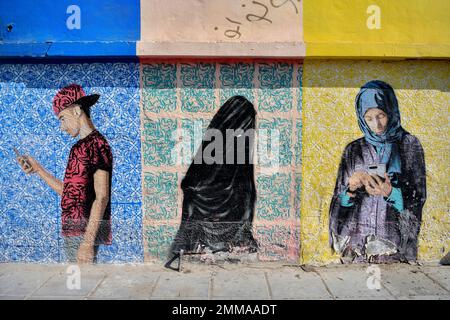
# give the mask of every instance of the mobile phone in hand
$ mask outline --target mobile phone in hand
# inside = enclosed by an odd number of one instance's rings
[[[15,153],[17,158],[22,158],[24,161],[24,169],[28,169],[32,167],[31,166],[30,164],[23,155],[21,155],[19,151],[14,147],[13,149]]]
[[[368,166],[368,174],[373,176],[374,175],[378,175],[382,180],[383,181],[385,180],[386,166],[386,164],[373,164]]]

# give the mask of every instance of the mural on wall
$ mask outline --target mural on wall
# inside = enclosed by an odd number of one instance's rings
[[[435,60],[409,61],[322,60],[308,59],[303,65],[303,86],[302,90],[303,104],[302,158],[301,215],[301,262],[318,264],[339,263],[341,257],[330,248],[330,206],[336,183],[336,174],[347,144],[363,136],[358,125],[358,118],[355,109],[355,98],[358,94],[362,85],[374,79],[384,80],[394,88],[401,114],[401,124],[404,129],[418,138],[423,148],[426,165],[426,201],[423,207],[418,243],[418,260],[439,260],[447,252],[450,245],[448,234],[450,219],[448,212],[448,193],[448,152],[450,145],[447,132],[443,128],[448,128],[449,74],[450,67],[447,62]]]
[[[252,227],[252,236],[258,244],[257,254],[249,255],[263,260],[296,260],[299,254],[301,159],[301,87],[302,67],[300,63],[287,61],[233,62],[201,62],[169,63],[99,62],[67,63],[60,61],[56,63],[0,63],[0,115],[3,120],[0,130],[0,164],[4,169],[0,174],[0,261],[19,261],[52,263],[66,261],[61,221],[61,198],[35,174],[27,175],[19,168],[13,148],[17,148],[20,155],[30,155],[58,179],[62,179],[69,160],[70,149],[77,142],[70,135],[62,134],[58,122],[51,109],[53,99],[59,89],[71,83],[79,83],[87,93],[99,93],[101,97],[92,109],[91,119],[110,145],[114,160],[111,182],[111,220],[112,240],[110,245],[99,244],[97,262],[136,262],[155,259],[165,259],[180,225],[182,214],[183,196],[181,182],[192,160],[179,164],[172,161],[172,153],[178,143],[172,134],[179,128],[187,133],[183,138],[195,137],[191,155],[197,150],[196,143],[201,143],[203,133],[220,107],[232,96],[241,95],[254,104],[256,131],[279,131],[279,145],[273,150],[258,149],[254,166],[254,180],[256,196]],[[274,163],[266,156],[274,151],[279,156]],[[195,133],[197,123],[201,123],[197,142]],[[274,148],[269,134],[267,145]]]
[[[348,144],[344,151],[339,168],[336,184],[330,208],[330,243],[334,251],[340,254],[344,262],[359,262],[363,261],[376,262],[415,261],[417,257],[417,242],[422,219],[422,211],[426,198],[426,178],[424,154],[421,144],[417,138],[402,128],[397,98],[392,87],[387,83],[374,79],[362,86],[356,98],[356,110],[359,127],[365,136]]]
[[[0,172],[0,261],[16,261],[54,263],[77,259],[80,252],[80,261],[90,261],[95,257],[97,262],[138,262],[143,260],[142,234],[140,138],[139,125],[139,68],[136,62],[113,62],[0,64],[0,114],[4,121],[0,127],[0,163],[5,170]],[[46,169],[45,177],[58,192],[53,191],[37,174],[25,174],[18,165],[16,158],[27,154],[32,157],[21,159],[26,171],[31,173],[35,168],[33,164]],[[95,246],[85,246],[81,252],[75,250],[80,244],[80,234],[86,232],[91,234],[91,228],[98,227],[97,238],[91,242]],[[88,223],[86,216],[99,214],[104,211],[103,222],[96,226]],[[76,129],[85,132],[97,128],[79,140],[75,139]],[[68,104],[79,99],[82,108],[67,108]],[[78,83],[83,87],[74,86],[59,90],[71,83]],[[102,199],[99,203],[94,202],[93,194]],[[96,94],[83,97],[82,91]],[[88,112],[95,127],[89,125]],[[95,103],[91,110],[86,106]],[[63,134],[61,130],[65,130],[70,134]],[[56,112],[62,121],[55,117]]]
[[[72,84],[61,89],[55,96],[53,100],[53,110],[60,123],[60,129],[74,138],[79,138],[76,144],[72,146],[63,181],[55,177],[35,159],[29,155],[22,155],[15,149],[18,161],[26,174],[36,173],[41,179],[61,197],[62,221],[62,233],[66,258],[69,262],[90,263],[96,260],[99,244],[110,245],[112,241],[111,226],[111,187],[113,159],[111,149],[106,139],[96,128],[90,117],[90,109],[101,96],[97,94],[86,95],[82,87],[76,84]]]
[[[262,61],[258,62],[238,61],[206,62],[198,61],[173,63],[161,61],[143,61],[142,66],[142,94],[141,101],[143,176],[143,222],[145,261],[165,261],[178,233],[176,244],[181,239],[181,248],[195,250],[198,242],[207,240],[214,248],[227,247],[229,240],[224,237],[223,244],[217,243],[213,233],[219,230],[220,222],[238,217],[240,223],[234,223],[236,229],[223,230],[224,236],[240,236],[245,231],[241,242],[254,248],[258,245],[256,253],[238,254],[241,250],[247,253],[246,247],[237,247],[232,252],[211,254],[212,248],[204,249],[208,253],[199,255],[204,262],[225,257],[271,261],[281,260],[296,261],[299,255],[301,160],[301,88],[302,66],[298,62],[280,61]],[[239,126],[255,126],[256,133],[253,169],[248,165],[195,165],[195,155],[204,148],[210,154],[213,142],[205,136],[208,126],[221,130]],[[201,211],[210,206],[210,200],[202,198],[206,195],[226,203],[249,201],[246,206],[235,211],[236,216],[228,214],[212,228],[208,219],[203,225],[196,226],[197,221],[203,218]],[[224,189],[222,194],[217,194],[212,183],[219,182],[220,176],[205,176],[200,173],[207,169],[225,175],[218,187],[232,184],[227,175],[253,171],[245,176],[246,194]],[[186,248],[184,241],[190,241],[181,234],[180,227],[184,220],[189,222],[188,228],[204,228],[208,233],[194,237]],[[231,102],[243,110],[238,109],[229,114],[223,113]],[[231,120],[220,123],[216,122],[228,116],[239,117],[233,125],[228,124]],[[193,194],[190,190],[201,187],[203,191]],[[263,132],[267,132],[266,144],[262,143]],[[181,145],[180,157],[173,155]],[[252,207],[254,206],[253,218],[251,221]],[[225,194],[231,199],[224,201]],[[204,210],[205,216],[211,210]],[[254,191],[257,197],[252,199]],[[243,123],[246,118],[250,123]],[[192,215],[188,214],[192,208]]]
[[[207,248],[213,252],[230,251],[235,247],[247,247],[249,252],[255,252],[257,248],[257,243],[252,234],[252,225],[256,196],[256,189],[254,180],[253,153],[255,134],[255,120],[256,112],[252,104],[243,96],[234,96],[225,102],[216,113],[206,131],[201,144],[186,174],[181,183],[181,188],[184,195],[182,210],[181,224],[171,247],[168,265],[176,258],[180,256],[181,249],[187,253],[201,253]]]

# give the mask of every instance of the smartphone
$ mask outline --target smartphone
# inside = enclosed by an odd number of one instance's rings
[[[15,153],[17,158],[23,157],[15,147],[13,149]],[[30,163],[26,160],[26,157],[25,159],[25,169],[27,169],[31,168],[31,167]]]
[[[386,164],[372,164],[368,166],[368,174],[371,175],[378,175],[380,178],[385,179],[386,168]]]

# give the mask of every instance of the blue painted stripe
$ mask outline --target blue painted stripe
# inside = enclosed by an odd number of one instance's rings
[[[114,55],[125,56],[136,56],[136,42],[57,42],[52,44],[47,52],[47,56],[110,56]]]
[[[5,57],[19,57],[23,56],[27,57],[44,57],[50,46],[50,44],[44,43],[0,43],[0,56]]]
[[[29,0],[16,0],[14,1],[0,1],[0,56],[7,57],[40,57],[63,56],[131,56],[136,55],[136,43],[140,38],[140,0],[57,0],[42,0],[38,2]]]
[[[3,64],[22,64],[20,65],[29,64],[57,64],[80,63],[116,63],[120,62],[129,63],[139,63],[139,56],[109,56],[79,57],[56,56],[48,57],[29,57],[31,56],[23,57],[14,56],[4,57],[0,56],[0,66]]]
[[[110,56],[136,56],[136,42],[57,42],[55,43],[8,43],[0,45],[0,56],[5,57],[56,57],[60,56],[81,57]]]

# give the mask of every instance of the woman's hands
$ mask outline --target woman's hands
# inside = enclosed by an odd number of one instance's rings
[[[389,177],[386,172],[385,175],[385,179],[383,182],[378,175],[370,176],[371,178],[365,186],[366,187],[366,191],[371,195],[380,195],[384,197],[389,197],[392,191],[392,187],[391,182]]]
[[[357,189],[362,187],[364,185],[364,181],[368,178],[365,177],[369,175],[365,172],[360,171],[356,171],[349,179],[349,191],[352,192],[356,191]]]
[[[385,181],[382,181],[382,179],[376,175],[372,176],[365,172],[361,171],[356,171],[349,179],[349,192],[351,193],[355,191],[363,186],[365,187],[367,193],[371,195],[381,195],[387,198],[391,194],[392,186],[388,175],[385,173]]]

